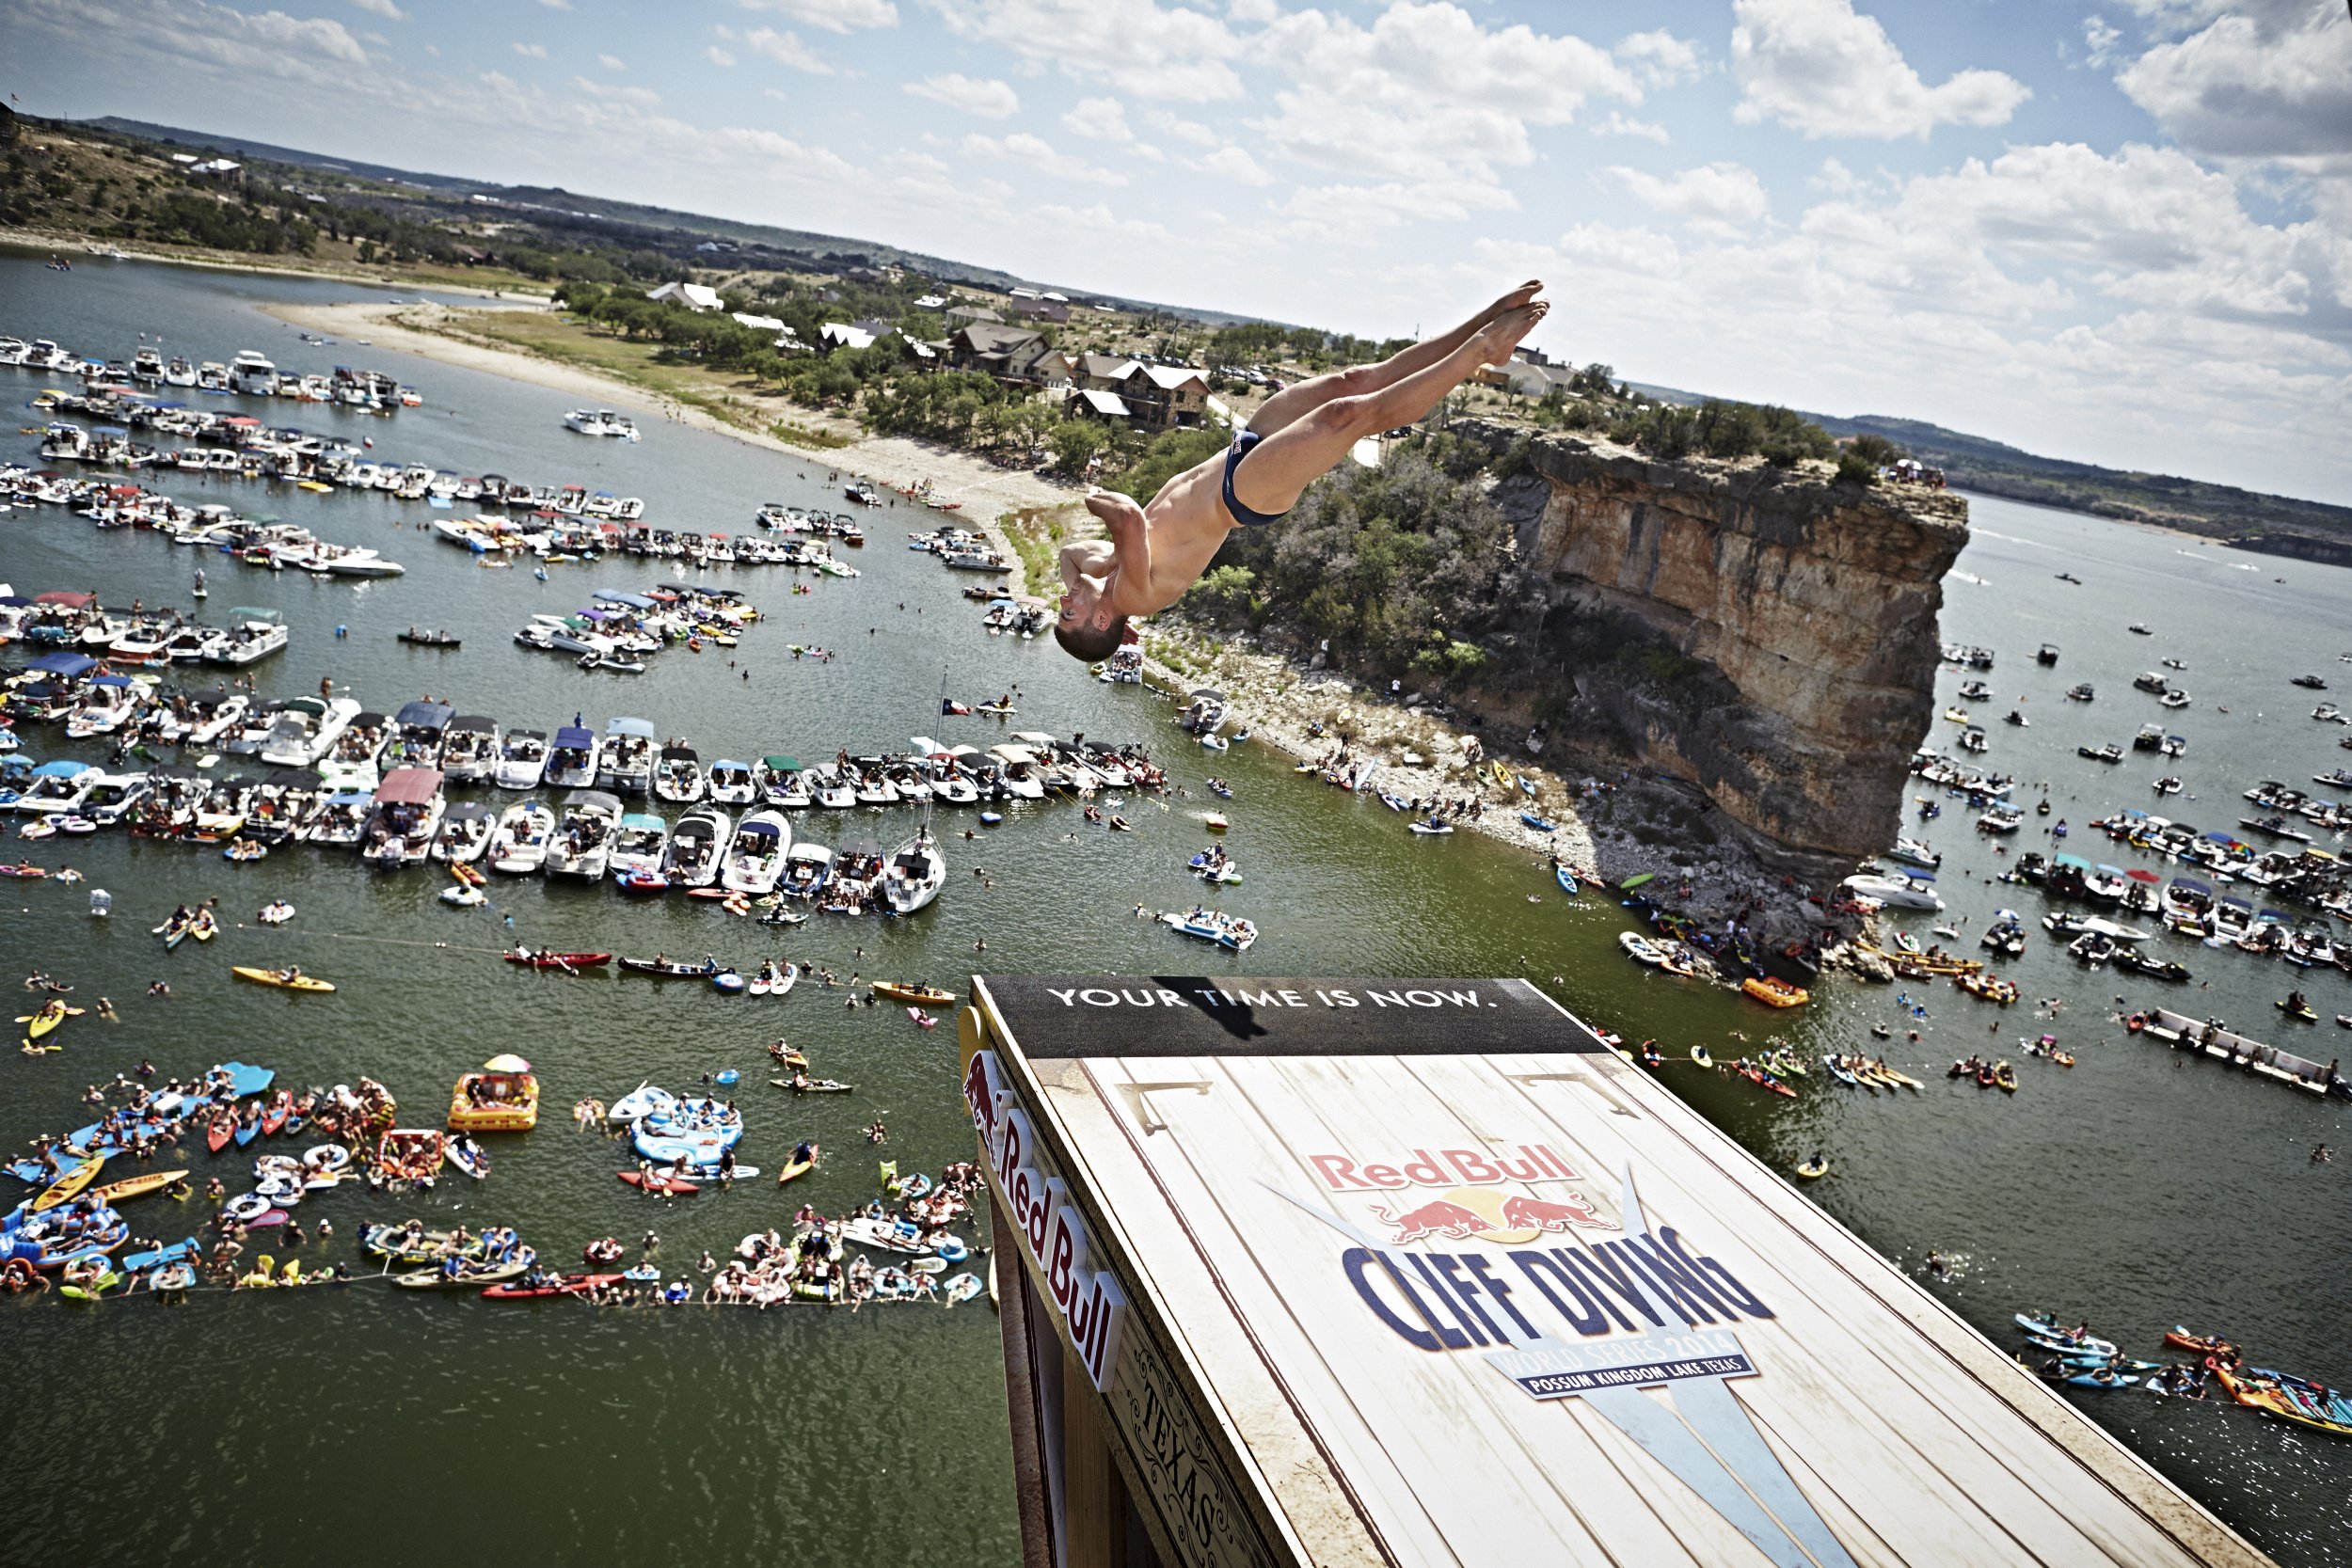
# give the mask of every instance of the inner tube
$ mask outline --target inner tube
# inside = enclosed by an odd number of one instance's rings
[[[307,1151],[302,1158],[303,1164],[314,1170],[326,1171],[342,1169],[348,1164],[351,1159],[350,1149],[340,1144],[329,1143],[318,1146]]]
[[[257,1192],[242,1195],[230,1200],[223,1211],[231,1218],[244,1223],[258,1219],[272,1207],[270,1200]]]

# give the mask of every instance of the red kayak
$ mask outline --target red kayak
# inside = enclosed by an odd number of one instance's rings
[[[285,1124],[293,1108],[293,1098],[290,1091],[280,1090],[262,1118],[261,1129],[263,1135],[276,1135]]]
[[[610,963],[614,956],[609,952],[574,952],[566,953],[538,952],[519,949],[506,951],[503,956],[508,962],[530,967],[571,971],[602,966]]]
[[[647,1191],[676,1196],[691,1196],[702,1190],[697,1183],[658,1174],[648,1177],[638,1171],[630,1170],[617,1173],[622,1181]]]
[[[562,1276],[548,1283],[528,1287],[517,1284],[500,1284],[485,1289],[481,1293],[485,1299],[502,1300],[520,1300],[584,1293],[590,1289],[620,1282],[624,1276],[618,1274],[580,1274]]]
[[[205,1141],[209,1151],[217,1155],[227,1147],[234,1135],[236,1122],[231,1118],[224,1117],[215,1119],[209,1126],[205,1134]]]

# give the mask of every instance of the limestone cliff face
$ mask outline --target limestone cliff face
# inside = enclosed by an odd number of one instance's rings
[[[1833,484],[1824,474],[1702,461],[1659,463],[1598,438],[1551,435],[1533,444],[1533,472],[1503,482],[1493,497],[1515,525],[1521,559],[1549,587],[1545,644],[1565,650],[1560,673],[1574,691],[1569,721],[1613,732],[1645,766],[1696,786],[1774,863],[1821,876],[1885,847],[1898,829],[1908,759],[1931,728],[1942,579],[1966,541],[1966,502],[1948,492]]]

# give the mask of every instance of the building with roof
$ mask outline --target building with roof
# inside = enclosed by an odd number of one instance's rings
[[[976,323],[958,328],[946,340],[949,368],[980,372],[1003,380],[1045,386],[1069,379],[1068,361],[1056,352],[1037,331],[1017,326]]]
[[[647,293],[646,297],[653,302],[680,304],[692,310],[699,312],[722,309],[724,303],[718,292],[705,285],[681,281],[663,284]]]

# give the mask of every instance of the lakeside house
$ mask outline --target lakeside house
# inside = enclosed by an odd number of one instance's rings
[[[1004,325],[1004,318],[986,307],[965,305],[948,309],[943,313],[950,327],[982,325]]]
[[[1073,412],[1084,410],[1099,417],[1125,419],[1152,431],[1196,427],[1203,421],[1208,404],[1208,388],[1204,373],[1195,367],[1149,365],[1129,357],[1087,353],[1073,365],[1072,384],[1076,392],[1094,395],[1073,401]]]
[[[1065,384],[1072,378],[1071,362],[1036,331],[1005,325],[975,323],[956,329],[945,342],[949,368],[981,372],[1001,380],[1042,387]]]
[[[689,282],[677,281],[664,284],[647,293],[646,297],[656,303],[675,303],[698,312],[721,309],[724,304],[718,292],[707,286]]]
[[[1552,363],[1543,351],[1521,347],[1514,350],[1512,358],[1504,364],[1484,367],[1474,378],[1477,384],[1539,399],[1556,389],[1567,394],[1575,372],[1570,367]]]

